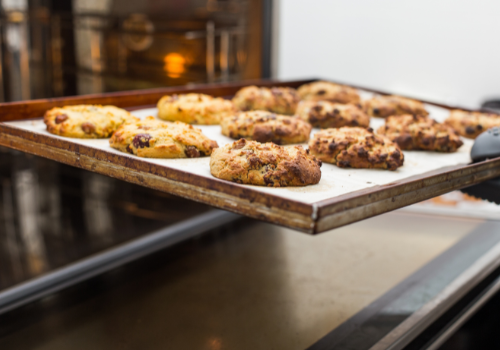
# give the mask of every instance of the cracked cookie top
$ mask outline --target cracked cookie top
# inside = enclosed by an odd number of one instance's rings
[[[300,86],[297,91],[302,100],[319,101],[326,101],[335,102],[343,104],[355,104],[360,103],[361,100],[358,91],[354,88],[347,86],[325,81],[317,81]]]
[[[390,95],[388,96],[377,96],[363,102],[363,107],[366,113],[370,115],[370,116],[386,118],[393,115],[400,115],[407,114],[427,116],[429,113],[425,110],[425,106],[422,102],[394,95]]]
[[[47,131],[54,134],[67,137],[82,138],[109,138],[113,132],[124,123],[128,122],[132,122],[138,119],[125,110],[114,106],[88,105],[75,105],[73,106],[57,107],[51,109],[44,114],[44,122],[47,126]]]
[[[447,125],[439,123],[429,117],[413,115],[402,115],[400,116],[392,116],[386,119],[386,123],[378,129],[378,133],[386,136],[390,139],[398,144],[403,150],[425,150],[443,152],[454,152],[464,144],[454,129]]]
[[[207,156],[211,155],[213,150],[218,147],[217,142],[210,139],[203,134],[201,130],[190,125],[180,122],[176,122],[172,123],[159,121],[153,117],[148,117],[143,120],[123,125],[115,132],[110,140],[110,146],[121,151],[136,155],[140,157],[153,158],[193,158]]]
[[[471,112],[460,110],[452,110],[447,120],[444,123],[450,126],[463,137],[474,139],[485,131],[493,127],[500,127],[500,115],[491,113]]]
[[[300,146],[291,146],[287,147],[279,146],[273,143],[262,143],[241,139],[215,150],[212,154],[210,161],[210,169],[213,176],[222,179],[239,183],[274,187],[297,186],[302,186],[319,183],[321,176],[321,162]]]
[[[242,111],[261,110],[287,115],[292,115],[296,112],[297,105],[300,99],[295,89],[287,87],[274,87],[270,88],[253,86],[249,86],[241,89],[237,92],[232,101],[237,108]]]
[[[345,126],[356,127],[354,126],[368,127],[370,123],[370,118],[358,105],[333,103],[328,101],[301,101],[297,109],[297,116],[313,125],[312,126],[320,128],[337,128]]]
[[[221,121],[222,134],[235,139],[245,138],[261,142],[273,142],[280,145],[287,144],[302,143],[308,141],[311,130],[311,125],[303,120],[294,117],[281,115],[265,111],[251,111],[247,112],[242,112],[234,116],[226,118]]]
[[[234,114],[236,110],[232,102],[219,97],[213,97],[205,94],[195,93],[177,95],[170,95],[162,97],[157,104],[158,110],[158,118],[169,121],[179,121],[190,124],[210,125],[219,124],[221,119]]]
[[[398,145],[383,136],[374,134],[372,130],[358,127],[344,127],[336,129],[325,129],[313,135],[309,143],[310,152],[322,161],[334,164],[340,167],[365,168],[379,168],[383,169],[394,170],[403,165],[404,160],[404,156]]]

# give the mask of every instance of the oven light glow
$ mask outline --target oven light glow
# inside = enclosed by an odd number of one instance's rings
[[[164,57],[164,69],[168,77],[173,78],[180,78],[181,74],[185,72],[185,68],[186,60],[181,54],[177,53],[170,53]]]

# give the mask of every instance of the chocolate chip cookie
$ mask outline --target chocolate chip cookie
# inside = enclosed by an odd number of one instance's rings
[[[311,154],[323,161],[334,164],[340,167],[365,168],[378,168],[382,169],[395,170],[403,165],[404,159],[403,153],[397,145],[384,136],[374,134],[372,130],[358,127],[343,127],[336,129],[324,129],[314,135],[309,143],[309,147]]]
[[[321,101],[327,101],[345,104],[355,104],[360,103],[361,100],[358,91],[354,88],[347,86],[325,81],[318,81],[311,83],[305,84],[299,87],[297,91],[302,100]]]
[[[77,105],[73,106],[57,107],[46,112],[44,116],[44,122],[47,127],[47,131],[54,134],[67,137],[80,138],[108,138],[118,127],[127,122],[132,122],[138,119],[125,110],[114,106],[88,105]]]
[[[393,115],[400,115],[407,114],[427,116],[429,113],[425,110],[425,106],[422,102],[393,95],[387,96],[377,96],[363,102],[363,107],[366,113],[370,115],[370,116],[386,118]]]
[[[236,110],[232,102],[222,98],[218,98],[203,94],[195,93],[175,95],[165,96],[160,99],[157,105],[158,109],[158,118],[169,121],[179,121],[191,124],[212,125],[219,124],[221,119],[234,114]]]
[[[353,127],[359,126],[362,127],[368,127],[370,123],[370,118],[358,105],[333,103],[328,101],[301,101],[297,109],[297,116],[313,125],[312,126],[320,128],[337,128],[346,126]]]
[[[444,123],[450,126],[463,137],[474,139],[483,132],[493,127],[500,127],[500,115],[491,113],[469,112],[461,110],[452,110],[447,120]]]
[[[251,111],[247,112],[242,112],[232,117],[228,117],[221,121],[222,134],[235,139],[245,138],[261,142],[273,142],[280,145],[287,144],[302,143],[308,141],[311,130],[311,125],[301,119],[289,116],[280,115],[265,111]]]
[[[214,149],[218,147],[217,142],[209,139],[199,129],[187,124],[180,122],[176,122],[172,123],[159,121],[153,117],[148,117],[143,120],[123,125],[115,132],[110,140],[110,146],[121,151],[147,158],[195,158],[211,155]]]
[[[399,116],[392,116],[386,119],[386,123],[378,129],[378,133],[387,137],[398,144],[404,150],[424,150],[442,152],[454,152],[464,144],[459,136],[450,126],[439,123],[429,117],[414,115],[403,115]]]
[[[218,178],[243,184],[247,184],[273,187],[302,186],[319,183],[321,176],[321,162],[300,146],[283,147],[272,143],[262,143],[241,139],[213,151],[210,161],[210,169],[213,176]]]
[[[287,87],[274,87],[270,88],[253,86],[249,86],[239,90],[234,97],[232,101],[237,108],[242,111],[261,110],[287,115],[292,115],[296,112],[297,105],[300,99],[295,89]]]

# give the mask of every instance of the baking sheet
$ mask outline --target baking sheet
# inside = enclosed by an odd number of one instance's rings
[[[323,162],[321,180],[319,184],[303,187],[294,187],[276,188],[257,186],[251,186],[254,190],[309,204],[373,186],[387,184],[444,167],[470,163],[470,149],[474,141],[463,138],[464,144],[456,153],[443,153],[419,151],[404,151],[405,159],[404,165],[396,171],[391,171],[375,169],[343,169]],[[32,132],[42,134],[87,146],[133,158],[140,158],[123,152],[110,148],[108,139],[81,139],[61,137],[47,132],[42,119],[37,120],[5,122],[9,125]],[[211,177],[209,165],[209,157],[190,159],[155,159],[141,158],[141,160],[184,171],[206,177]],[[219,125],[206,126],[196,125],[210,138],[217,141],[220,146],[235,141],[221,134]],[[448,110],[431,105],[426,105],[431,117],[441,122],[449,115]],[[140,118],[148,116],[157,116],[157,108],[133,110],[131,113]],[[384,123],[384,119],[378,118],[372,118],[371,125],[375,130]],[[362,90],[361,95],[363,99],[370,98],[373,94]],[[320,130],[316,128],[312,131],[311,136]]]

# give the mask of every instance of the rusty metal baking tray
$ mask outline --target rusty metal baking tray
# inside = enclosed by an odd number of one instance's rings
[[[44,112],[52,107],[84,103],[99,104],[110,104],[125,108],[141,116],[154,113],[155,104],[164,94],[195,92],[207,93],[211,95],[229,97],[242,87],[252,84],[263,86],[284,86],[297,87],[312,80],[284,82],[263,80],[236,83],[203,85],[123,92],[8,103],[0,104],[0,145],[30,153],[74,166],[212,205],[224,209],[312,234],[319,233],[393,210],[495,177],[500,176],[500,158],[470,165],[469,150],[472,143],[469,139],[458,153],[444,154],[417,151],[405,152],[405,165],[395,172],[366,169],[341,169],[326,163],[322,168],[322,179],[318,185],[296,188],[272,188],[237,184],[217,179],[211,176],[208,169],[208,158],[173,160],[145,159],[119,152],[109,147],[106,140],[84,140],[59,137],[46,132],[41,121]],[[222,136],[217,126],[202,126],[203,131],[210,137],[217,139],[220,145],[230,141]],[[432,116],[443,115],[451,107],[426,102]],[[366,89],[361,89],[362,96],[383,92]],[[373,117],[374,126],[384,122]]]

